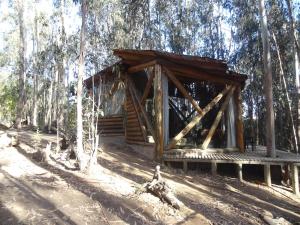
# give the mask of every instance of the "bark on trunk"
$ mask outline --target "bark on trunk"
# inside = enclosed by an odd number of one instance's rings
[[[86,24],[87,6],[87,2],[86,0],[82,0],[81,11],[82,9],[82,23],[81,27],[80,46],[79,67],[78,77],[77,96],[77,155],[79,162],[80,170],[84,170],[85,168],[83,157],[83,127],[82,106],[82,102],[83,80],[84,71],[85,45],[85,30]]]
[[[34,77],[33,104],[33,105],[32,125],[37,128],[38,124],[38,96],[39,88],[38,90],[39,83],[38,76],[39,70],[37,64],[38,51],[39,53],[38,44],[38,38],[39,40],[38,33],[38,25],[37,20],[38,16],[37,14],[36,3],[34,6],[35,15],[34,20],[34,36],[33,34],[34,39],[33,44],[33,52],[34,58],[33,56],[34,73]]]
[[[283,82],[284,92],[285,94],[288,107],[288,112],[291,122],[292,129],[293,133],[293,140],[295,148],[295,151],[298,152],[298,142],[296,130],[294,121],[292,113],[291,103],[288,91],[287,86],[286,80],[284,74],[283,66],[282,62],[279,48],[277,42],[275,34],[273,32],[273,37],[276,49],[277,55],[279,61],[280,75],[282,78]]]
[[[264,87],[266,102],[266,138],[267,152],[267,156],[272,157],[276,157],[275,142],[275,135],[274,116],[273,101],[272,78],[271,58],[270,49],[269,36],[267,26],[267,18],[266,16],[264,0],[260,0],[259,5],[260,16],[261,34],[263,44],[264,74]]]
[[[19,97],[17,105],[16,120],[16,124],[17,128],[21,128],[21,124],[23,113],[24,106],[25,102],[25,83],[26,79],[25,68],[25,44],[24,27],[24,23],[23,19],[24,9],[23,2],[22,0],[18,0],[17,3],[18,18],[19,26]]]
[[[299,78],[300,74],[299,61],[299,46],[297,33],[295,27],[294,17],[293,15],[292,4],[293,6],[292,0],[286,0],[287,5],[289,14],[290,24],[291,33],[293,34],[293,39],[294,45],[293,49],[294,63],[295,79],[296,83],[296,87],[297,91],[296,95],[297,116],[297,121],[296,119],[297,125],[297,133],[298,145],[299,145],[300,133],[300,97],[299,99],[300,93],[300,83]],[[298,147],[297,145],[296,152],[298,153],[299,146]]]

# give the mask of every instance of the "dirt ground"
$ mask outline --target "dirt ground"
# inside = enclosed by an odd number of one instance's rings
[[[98,166],[92,174],[88,175],[75,170],[72,163],[63,162],[58,159],[58,155],[53,154],[49,163],[38,163],[33,156],[37,148],[44,147],[48,141],[55,141],[55,136],[49,135],[36,135],[32,132],[20,132],[21,142],[18,148],[10,147],[0,148],[0,224],[90,224],[213,224],[265,224],[260,215],[264,209],[277,217],[282,217],[293,223],[300,222],[300,199],[281,186],[274,186],[269,188],[260,183],[250,182],[240,182],[235,178],[223,176],[217,176],[213,177],[208,173],[193,171],[184,174],[181,170],[162,167],[162,176],[173,189],[181,203],[181,210],[176,210],[147,192],[136,196],[135,191],[145,182],[152,179],[155,163],[151,162],[135,152],[119,138],[111,143],[103,144],[98,156]],[[7,131],[13,133],[17,131]]]

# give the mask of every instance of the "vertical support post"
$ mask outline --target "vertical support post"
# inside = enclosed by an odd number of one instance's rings
[[[184,160],[183,163],[183,169],[184,173],[187,173],[188,169],[188,165],[186,160]]]
[[[243,164],[239,163],[237,165],[237,173],[239,181],[243,182],[241,181],[243,181],[242,169],[242,165]]]
[[[243,115],[242,108],[242,102],[241,91],[241,87],[239,86],[237,87],[236,87],[234,96],[235,100],[236,110],[236,133],[237,147],[241,150],[239,151],[244,152],[245,150],[244,141],[243,124],[242,113]]]
[[[292,164],[291,167],[291,171],[292,175],[291,173],[292,177],[291,175],[292,181],[292,185],[293,193],[297,195],[299,195],[299,175],[298,166],[294,164]]]
[[[217,163],[216,162],[212,162],[211,165],[211,171],[212,175],[217,175]]]
[[[264,176],[265,182],[268,187],[271,187],[271,171],[270,164],[266,164],[268,165],[264,165]]]
[[[164,141],[163,120],[163,114],[164,116],[163,109],[163,91],[162,72],[161,65],[157,64],[155,64],[154,68],[155,72],[154,85],[154,98],[155,118],[156,139],[155,148],[155,156],[156,160],[160,160],[162,158],[164,145]]]
[[[164,147],[168,145],[169,139],[169,103],[168,86],[168,78],[163,72],[162,77],[162,87],[163,105],[163,117],[164,141]]]
[[[166,162],[168,168],[171,168],[171,162],[169,161]]]

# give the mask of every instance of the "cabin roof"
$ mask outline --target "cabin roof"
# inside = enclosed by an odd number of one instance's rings
[[[186,80],[192,79],[203,80],[217,83],[228,84],[239,84],[243,87],[247,78],[246,75],[237,73],[229,70],[226,62],[222,60],[212,59],[212,58],[178,54],[152,50],[142,50],[120,49],[116,49],[113,51],[115,55],[122,59],[117,64],[123,65],[128,69],[135,66],[142,64],[146,64],[149,62],[153,62],[158,63],[166,67],[182,80],[188,79]],[[94,81],[96,81],[102,75],[108,75],[113,73],[113,67],[115,64],[95,74]],[[91,86],[92,78],[88,78],[85,82],[87,86]]]

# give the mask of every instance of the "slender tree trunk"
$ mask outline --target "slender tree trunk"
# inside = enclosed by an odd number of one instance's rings
[[[32,125],[35,127],[39,126],[38,125],[38,87],[39,83],[38,78],[38,68],[36,60],[37,60],[38,54],[38,33],[37,16],[38,18],[37,11],[36,7],[35,5],[35,9],[34,28],[34,35],[33,52],[34,56],[33,58],[34,62],[33,63],[35,68],[34,71],[34,81],[33,106],[33,112]]]
[[[263,45],[264,71],[265,75],[264,80],[264,87],[266,102],[266,138],[267,152],[267,156],[272,157],[276,157],[275,140],[275,132],[274,117],[273,100],[272,79],[271,56],[270,51],[270,47],[269,36],[267,26],[267,18],[266,16],[264,0],[259,1],[260,20],[261,30],[261,34]]]
[[[287,87],[286,80],[284,74],[284,72],[281,58],[280,53],[280,51],[277,42],[275,34],[273,32],[273,37],[276,49],[277,55],[279,61],[280,75],[282,79],[283,83],[284,90],[287,102],[288,108],[288,112],[291,122],[293,134],[293,140],[295,147],[295,151],[298,152],[298,142],[296,130],[294,121],[292,113],[291,103]]]
[[[85,34],[86,24],[87,6],[87,2],[86,0],[82,0],[81,6],[82,14],[82,23],[81,27],[80,44],[79,68],[78,76],[77,97],[77,156],[79,161],[80,167],[81,170],[85,169],[85,166],[83,160],[83,126],[82,105],[83,83],[84,67],[86,66],[84,65],[85,53]]]
[[[53,101],[53,97],[54,81],[53,77],[54,75],[54,70],[52,73],[52,77],[50,83],[50,90],[48,90],[48,98],[47,111],[45,124],[46,124],[48,131],[50,131],[52,124],[52,115]]]
[[[16,124],[17,128],[21,128],[21,123],[25,101],[25,84],[26,80],[25,65],[25,43],[24,26],[24,22],[23,18],[24,10],[23,2],[22,0],[18,0],[17,3],[18,18],[19,26],[19,97],[17,105],[16,120]]]
[[[300,133],[300,83],[299,78],[300,74],[299,61],[299,47],[297,31],[296,32],[292,7],[293,3],[292,0],[286,0],[286,1],[288,8],[289,15],[290,21],[290,26],[291,32],[293,35],[293,40],[294,46],[293,48],[294,64],[295,77],[297,93],[296,94],[297,117],[297,133],[298,143],[299,145]],[[298,150],[300,146],[297,146],[296,151],[298,154]]]

